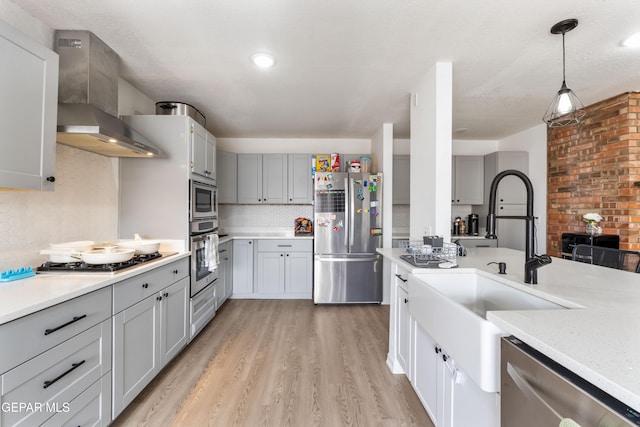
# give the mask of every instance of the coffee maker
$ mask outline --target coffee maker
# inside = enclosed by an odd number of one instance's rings
[[[467,227],[467,234],[469,235],[478,236],[479,234],[479,218],[477,214],[469,214],[468,216]]]

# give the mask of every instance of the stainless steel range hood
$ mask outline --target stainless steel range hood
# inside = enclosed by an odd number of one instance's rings
[[[164,153],[131,127],[117,117],[118,101],[118,74],[119,59],[117,54],[93,34],[87,31],[57,30],[55,36],[55,50],[60,56],[57,142],[110,157],[163,157]]]

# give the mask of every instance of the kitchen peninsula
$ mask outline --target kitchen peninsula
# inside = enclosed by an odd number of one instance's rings
[[[541,298],[564,307],[557,309],[487,311],[485,318],[499,328],[504,336],[513,335],[637,411],[640,407],[640,344],[637,339],[637,326],[640,322],[640,276],[633,273],[555,258],[552,263],[538,269],[538,285],[525,285],[524,280],[524,252],[500,248],[468,249],[468,256],[458,258],[458,267],[453,269],[436,269],[416,268],[400,258],[401,250],[384,248],[378,251],[391,262],[391,284],[392,301],[397,293],[394,274],[397,268],[426,283],[438,276],[454,274],[477,274],[502,283],[506,286]],[[396,352],[390,336],[390,350],[388,365],[393,369],[397,365]],[[498,275],[498,266],[490,262],[506,262],[508,274]],[[395,334],[394,308],[392,303],[390,329],[390,334]],[[410,287],[407,301],[412,302]]]

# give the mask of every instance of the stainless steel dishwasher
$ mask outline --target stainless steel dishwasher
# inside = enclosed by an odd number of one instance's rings
[[[640,413],[624,404],[511,335],[501,340],[501,427],[544,427],[548,426],[571,427],[601,427],[640,426]]]

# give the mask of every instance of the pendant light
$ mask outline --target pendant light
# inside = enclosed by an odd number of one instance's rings
[[[561,127],[579,123],[581,119],[585,116],[586,112],[582,103],[574,92],[567,87],[565,80],[565,43],[564,41],[565,33],[570,31],[577,27],[578,23],[578,19],[566,19],[552,26],[551,31],[552,34],[562,34],[563,46],[563,79],[562,86],[551,103],[542,120],[550,127]]]

